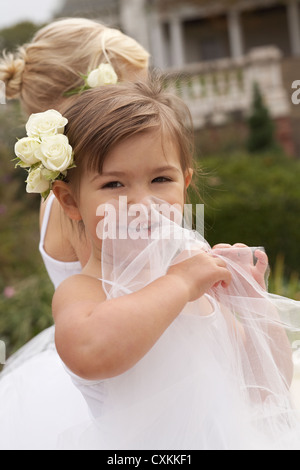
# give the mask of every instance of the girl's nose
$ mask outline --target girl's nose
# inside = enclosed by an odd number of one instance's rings
[[[149,205],[151,202],[151,191],[150,191],[146,188],[138,188],[138,189],[131,191],[127,196],[128,201],[127,199],[128,206],[135,205],[133,204],[138,204]]]
[[[143,223],[149,222],[151,211],[151,204],[155,204],[151,197],[152,195],[148,188],[139,188],[135,191],[133,191],[128,194],[128,202],[127,200],[128,210],[129,219],[130,221],[132,216],[134,218],[138,216],[140,221],[143,221]]]

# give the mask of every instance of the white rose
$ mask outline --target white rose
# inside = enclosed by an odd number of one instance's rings
[[[61,173],[67,170],[73,163],[73,152],[72,148],[69,144],[68,138],[64,135],[60,134],[54,136],[44,137],[37,153],[38,157],[46,169],[56,172],[60,172]]]
[[[60,175],[61,173],[58,171],[52,171],[45,168],[42,168],[42,174],[44,178],[48,181],[52,182],[56,180]]]
[[[21,166],[25,168],[33,165],[39,162],[39,160],[36,155],[36,153],[40,146],[40,143],[38,139],[31,137],[26,137],[19,140],[15,145],[15,153],[17,157],[21,160],[23,164]]]
[[[26,125],[26,129],[28,137],[42,137],[46,135],[51,136],[49,135],[63,134],[65,126],[69,121],[61,115],[58,111],[54,110],[49,110],[42,113],[32,114],[29,119]]]
[[[87,84],[92,88],[94,88],[100,86],[112,84],[116,84],[118,81],[118,77],[113,67],[109,64],[101,64],[97,69],[92,71],[89,75],[87,79]]]
[[[30,172],[26,181],[27,185],[26,189],[27,193],[39,193],[41,194],[46,192],[50,190],[51,186],[51,182],[46,179],[44,177],[42,168],[37,168],[35,169]]]

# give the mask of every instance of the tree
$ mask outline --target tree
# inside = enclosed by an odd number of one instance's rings
[[[265,104],[258,85],[256,82],[253,89],[253,96],[252,111],[248,120],[249,130],[249,134],[247,146],[249,152],[253,153],[272,149],[276,146],[274,134],[275,127],[268,109]]]
[[[42,25],[37,25],[31,22],[21,22],[11,27],[0,30],[0,51],[5,50],[11,52],[13,52],[17,47],[22,45],[30,41],[34,35],[41,26]]]

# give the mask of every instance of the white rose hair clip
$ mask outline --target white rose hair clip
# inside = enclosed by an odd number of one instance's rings
[[[79,94],[90,89],[102,86],[109,85],[114,85],[118,83],[118,77],[112,65],[109,63],[105,64],[101,63],[98,68],[93,70],[87,75],[80,75],[84,81],[84,85],[75,89],[65,93],[64,96],[70,96],[74,95]]]
[[[74,162],[74,153],[68,139],[64,134],[64,129],[68,122],[57,110],[49,110],[45,112],[31,115],[26,125],[27,136],[19,140],[15,145],[15,153],[17,157],[17,165],[28,170],[28,174],[26,191],[29,193],[40,193],[45,200],[50,192],[54,181],[65,179],[68,170],[75,167]]]

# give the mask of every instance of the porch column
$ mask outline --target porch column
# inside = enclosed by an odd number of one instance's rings
[[[181,19],[175,16],[171,19],[170,24],[171,50],[172,62],[172,66],[179,68],[185,66],[185,54],[184,47],[185,49],[184,38],[183,25]]]
[[[238,58],[244,56],[244,51],[243,38],[240,17],[240,12],[236,10],[232,9],[228,11],[228,23],[229,37],[231,53],[231,58]]]
[[[145,0],[128,0],[120,2],[120,14],[121,24],[123,29],[125,33],[135,39],[149,52],[150,48],[148,33],[148,19],[146,13],[146,9]]]
[[[291,48],[292,55],[296,56],[300,56],[300,32],[299,9],[298,0],[289,0],[287,4],[287,11],[289,31],[290,36]]]
[[[150,31],[151,39],[151,53],[153,60],[155,66],[161,69],[165,69],[167,65],[165,45],[165,40],[163,30],[163,26],[158,16],[154,12],[151,19],[151,33]]]

